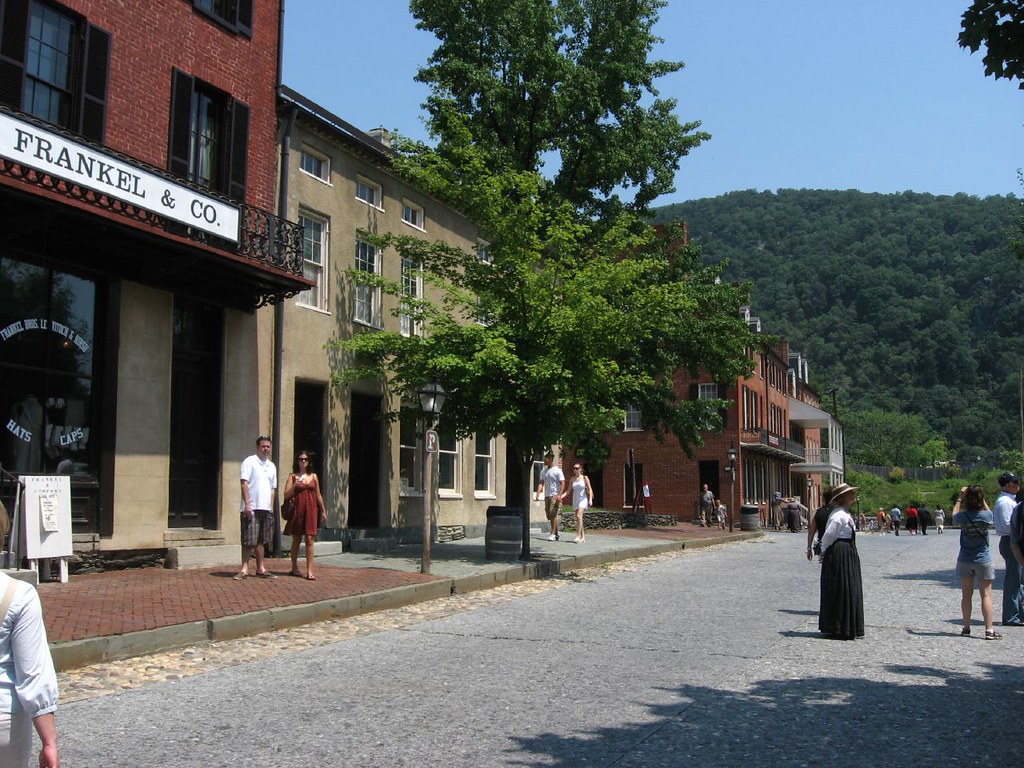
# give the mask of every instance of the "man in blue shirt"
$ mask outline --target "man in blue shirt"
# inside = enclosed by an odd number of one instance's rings
[[[1022,602],[1021,567],[1012,551],[1011,540],[1011,517],[1017,502],[1016,496],[1021,488],[1021,479],[1015,473],[1005,472],[997,479],[1002,490],[995,502],[993,513],[996,534],[1000,536],[999,551],[1005,563],[1002,603],[1002,624],[1006,626],[1024,626],[1024,606]]]

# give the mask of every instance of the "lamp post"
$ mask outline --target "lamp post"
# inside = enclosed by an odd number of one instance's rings
[[[446,390],[438,383],[433,381],[419,387],[417,392],[422,410],[426,417],[424,473],[423,524],[423,534],[421,564],[421,573],[428,574],[430,570],[431,523],[435,496],[433,479],[434,475],[434,461],[430,458],[438,452],[438,439],[434,428],[447,396]]]
[[[729,462],[731,496],[729,514],[729,532],[733,532],[733,521],[735,513],[735,492],[736,464],[738,453],[733,443],[727,451],[727,458]]]

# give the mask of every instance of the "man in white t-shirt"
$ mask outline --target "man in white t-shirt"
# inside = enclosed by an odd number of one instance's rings
[[[551,533],[547,540],[552,541],[559,541],[558,526],[558,519],[562,500],[566,494],[567,486],[564,474],[560,467],[554,464],[554,455],[551,451],[544,456],[545,469],[541,473],[537,491],[538,497],[543,497],[545,504],[545,514],[550,524]]]
[[[242,560],[241,571],[233,578],[239,581],[248,577],[248,562],[255,549],[256,563],[256,576],[270,579],[277,578],[266,569],[264,563],[264,548],[271,545],[274,527],[273,513],[277,484],[276,466],[269,458],[272,444],[269,437],[261,435],[257,440],[257,452],[242,461],[240,476],[241,492],[241,540]]]

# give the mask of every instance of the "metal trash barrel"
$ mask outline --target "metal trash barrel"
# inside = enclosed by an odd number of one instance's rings
[[[518,560],[522,551],[522,510],[518,508],[495,506],[489,506],[486,512],[487,521],[485,531],[485,558],[489,560],[510,561]]]
[[[758,531],[760,526],[759,509],[758,505],[748,504],[741,505],[740,531]]]

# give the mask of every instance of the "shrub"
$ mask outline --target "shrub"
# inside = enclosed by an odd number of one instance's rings
[[[897,466],[893,466],[888,475],[889,483],[896,484],[902,483],[905,479],[906,473],[902,467]]]

